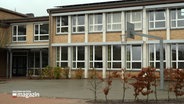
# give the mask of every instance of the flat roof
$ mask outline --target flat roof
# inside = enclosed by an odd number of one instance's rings
[[[81,11],[96,10],[105,9],[118,8],[127,7],[142,6],[153,5],[162,4],[166,4],[175,3],[184,2],[184,0],[119,0],[121,1],[116,1],[104,2],[94,3],[82,4],[72,5],[58,6],[55,8],[47,9],[47,11],[49,14],[60,13],[72,12]]]

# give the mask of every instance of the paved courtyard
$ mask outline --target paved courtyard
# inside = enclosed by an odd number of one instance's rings
[[[46,99],[44,98],[48,98],[51,100],[56,99],[58,99],[56,101],[60,100],[64,102],[65,101],[63,104],[77,104],[77,102],[80,104],[85,104],[85,100],[89,100],[93,99],[93,93],[89,90],[91,87],[89,81],[90,80],[84,79],[80,80],[74,79],[70,79],[50,80],[38,80],[20,79],[14,79],[10,80],[2,81],[0,83],[0,102],[5,100],[2,96],[7,97],[11,97],[12,91],[16,91],[20,90],[22,91],[29,90],[32,92],[36,92],[40,94],[40,97],[35,99],[39,100],[41,98]],[[120,81],[121,80],[113,80],[112,86],[108,96],[109,99],[122,99],[122,85]],[[132,100],[134,99],[133,93],[133,89],[131,87],[126,90],[127,91],[125,99]],[[167,99],[167,91],[165,90],[158,90],[158,99]],[[100,99],[104,100],[104,96],[101,88],[100,90],[99,88],[97,98]],[[75,103],[69,103],[71,102],[65,103],[68,101],[65,99],[75,99]],[[151,96],[150,94],[150,99],[154,99],[154,94],[152,94]],[[171,98],[175,98],[174,94],[172,92],[171,97]],[[141,99],[145,99],[147,98],[142,96]],[[10,98],[13,99],[21,99],[19,98]],[[43,103],[43,104],[47,104],[48,103]],[[33,98],[29,98],[27,99],[31,99]],[[59,104],[57,103],[55,103],[55,104]],[[60,104],[62,104],[63,103],[59,103]],[[48,102],[49,102],[49,100],[47,101]],[[5,103],[8,104],[10,103]]]

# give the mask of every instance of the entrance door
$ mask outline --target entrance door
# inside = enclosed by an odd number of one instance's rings
[[[27,64],[27,56],[13,56],[13,61],[12,74],[14,76],[26,76]]]

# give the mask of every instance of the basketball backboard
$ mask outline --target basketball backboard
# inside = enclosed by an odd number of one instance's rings
[[[127,22],[127,38],[131,38],[134,39],[134,32],[135,34],[134,29],[134,24]]]

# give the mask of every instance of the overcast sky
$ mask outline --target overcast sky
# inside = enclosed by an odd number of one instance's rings
[[[0,7],[15,11],[25,14],[28,13],[34,13],[35,16],[44,16],[48,15],[46,10],[49,8],[53,8],[55,6],[71,5],[75,4],[79,4],[92,3],[97,2],[114,1],[118,1],[116,0],[0,0]]]

